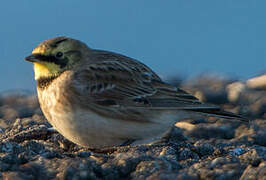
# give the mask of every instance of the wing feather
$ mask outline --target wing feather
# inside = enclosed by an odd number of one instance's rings
[[[79,94],[83,97],[88,97],[87,101],[96,105],[99,105],[106,108],[111,107],[119,108],[126,112],[126,109],[159,109],[163,110],[178,109],[195,111],[205,113],[215,112],[213,114],[218,115],[218,114],[231,116],[231,113],[227,114],[218,107],[218,106],[202,103],[194,96],[178,88],[163,82],[151,69],[136,60],[117,54],[104,51],[98,51],[94,56],[96,59],[91,63],[85,66],[75,73],[75,85]]]
[[[132,67],[122,62],[116,61],[100,61],[102,62],[95,63],[88,66],[75,74],[75,79],[77,79],[78,86],[81,90],[81,92],[90,96],[92,101],[90,102],[97,102],[98,100],[102,101],[102,99],[116,101],[120,106],[127,107],[135,107],[166,108],[185,108],[183,109],[199,107],[203,105],[198,99],[184,91],[163,82],[150,70],[146,66],[143,73],[144,68],[133,66]]]

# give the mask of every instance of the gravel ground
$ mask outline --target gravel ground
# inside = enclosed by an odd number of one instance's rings
[[[39,107],[36,95],[26,95],[22,93],[13,93],[0,96],[0,179],[127,179],[225,179],[266,179],[266,89],[249,88],[244,82],[207,75],[183,82],[173,78],[171,83],[182,86],[182,88],[192,93],[203,101],[218,104],[228,111],[242,114],[251,119],[249,123],[245,123],[235,120],[229,120],[214,118],[188,119],[177,123],[169,137],[160,143],[152,145],[128,146],[105,149],[85,149],[70,142],[54,131],[44,117]]]

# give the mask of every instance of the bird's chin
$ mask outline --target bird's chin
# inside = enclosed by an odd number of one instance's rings
[[[32,63],[34,64],[34,68],[35,80],[38,80],[39,78],[46,77],[50,74],[50,72],[46,66],[42,64],[36,62]]]

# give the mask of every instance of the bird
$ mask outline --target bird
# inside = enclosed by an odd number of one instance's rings
[[[171,85],[165,82],[152,70],[149,67],[137,60],[120,54],[108,51],[94,49],[87,46],[84,42],[68,37],[60,36],[42,42],[34,48],[31,54],[24,59],[33,63],[34,73],[34,77],[37,83],[37,93],[41,109],[48,122],[61,134],[67,139],[80,146],[92,148],[101,148],[121,146],[131,144],[137,145],[140,144],[151,143],[165,136],[177,121],[187,118],[191,118],[199,116],[216,116],[230,119],[243,119],[242,116],[227,112],[223,110],[218,106],[201,102],[196,97],[177,87]]]

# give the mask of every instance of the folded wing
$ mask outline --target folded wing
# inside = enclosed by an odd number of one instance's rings
[[[190,94],[178,88],[163,82],[153,71],[143,64],[133,59],[118,54],[102,51],[98,51],[98,60],[86,66],[76,73],[75,76],[76,81],[75,85],[79,87],[77,92],[84,97],[88,97],[89,102],[99,106],[124,109],[159,109],[164,110],[175,109],[179,109],[209,114],[216,116],[219,116],[227,118],[236,118],[243,119],[240,116],[221,110],[218,106],[202,103],[196,98]]]

